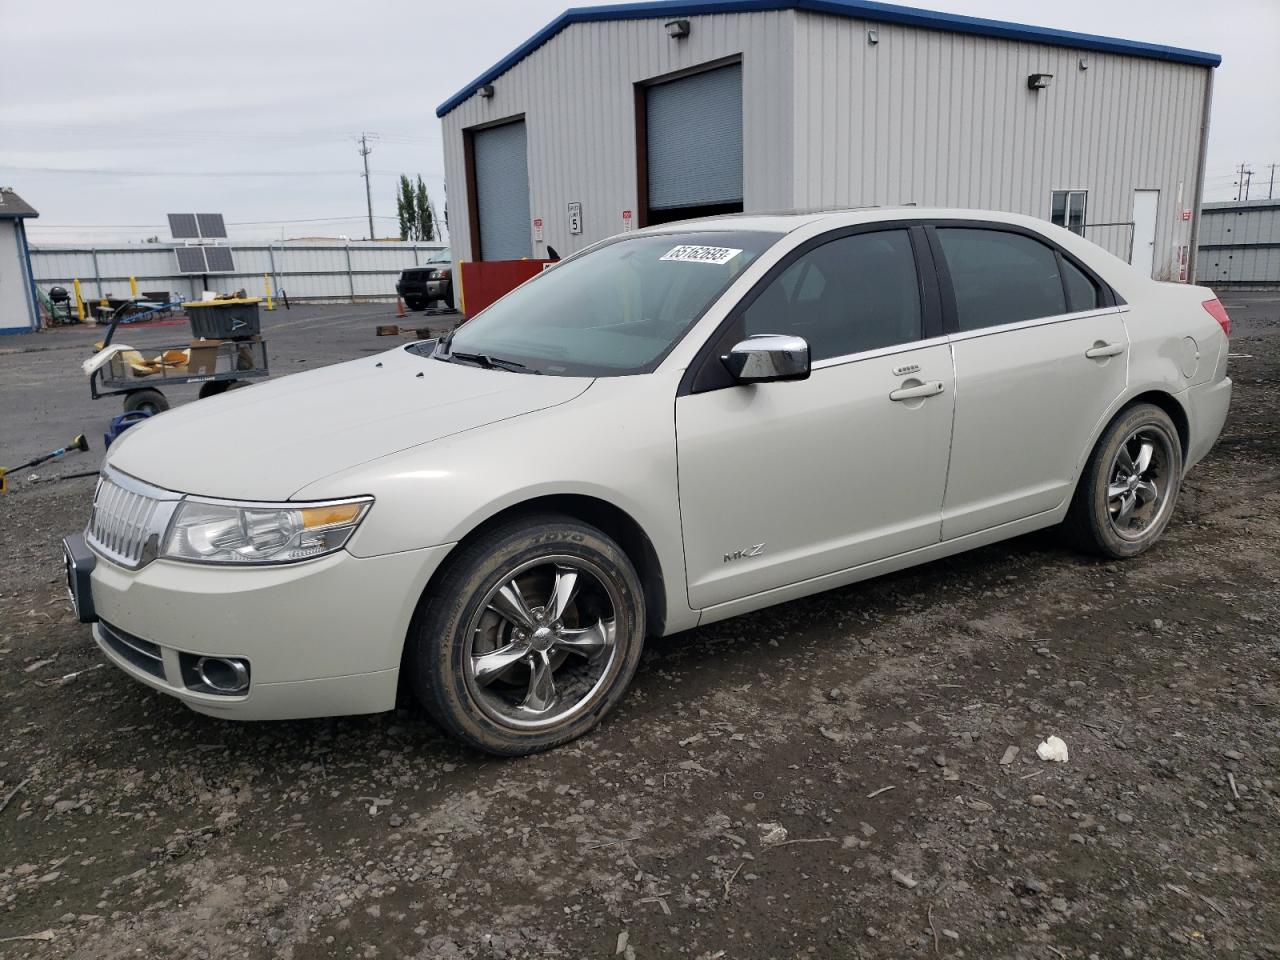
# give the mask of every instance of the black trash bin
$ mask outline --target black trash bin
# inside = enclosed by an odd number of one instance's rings
[[[194,337],[206,339],[237,340],[249,339],[260,334],[259,298],[204,301],[190,301],[184,304]]]

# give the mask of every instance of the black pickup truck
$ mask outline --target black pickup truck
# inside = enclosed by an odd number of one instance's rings
[[[450,250],[446,248],[434,254],[423,266],[403,269],[395,288],[409,310],[423,310],[435,302],[440,302],[448,307],[453,308],[452,264]]]

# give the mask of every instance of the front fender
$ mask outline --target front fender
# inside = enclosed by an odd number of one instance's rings
[[[512,507],[538,498],[560,495],[586,496],[609,504],[633,518],[652,543],[666,586],[668,618],[673,630],[692,626],[696,619],[688,604],[679,511],[673,408],[676,378],[654,375],[600,380],[588,391],[568,403],[480,427],[368,463],[309,485],[294,496],[299,500],[328,498],[338,490],[364,490],[375,496],[375,504],[346,548],[356,556],[374,556],[459,542],[487,520]]]

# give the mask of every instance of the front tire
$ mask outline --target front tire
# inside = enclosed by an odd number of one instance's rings
[[[408,666],[416,696],[433,718],[452,735],[479,749],[502,756],[526,755],[566,743],[589,731],[623,696],[641,655],[645,620],[643,590],[633,565],[617,543],[595,527],[556,515],[543,515],[504,524],[462,545],[439,580],[423,599],[411,633]]]
[[[1180,488],[1184,459],[1177,429],[1165,412],[1153,404],[1138,404],[1123,410],[1101,435],[1085,467],[1063,527],[1077,547],[1113,559],[1124,559],[1145,552],[1160,538],[1171,519]]]

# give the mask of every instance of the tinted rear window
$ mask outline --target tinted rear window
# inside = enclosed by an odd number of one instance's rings
[[[966,331],[1068,313],[1062,278],[1059,272],[1056,253],[1052,248],[1028,236],[999,230],[968,228],[941,228],[936,231],[947,262],[956,301],[959,330]]]

